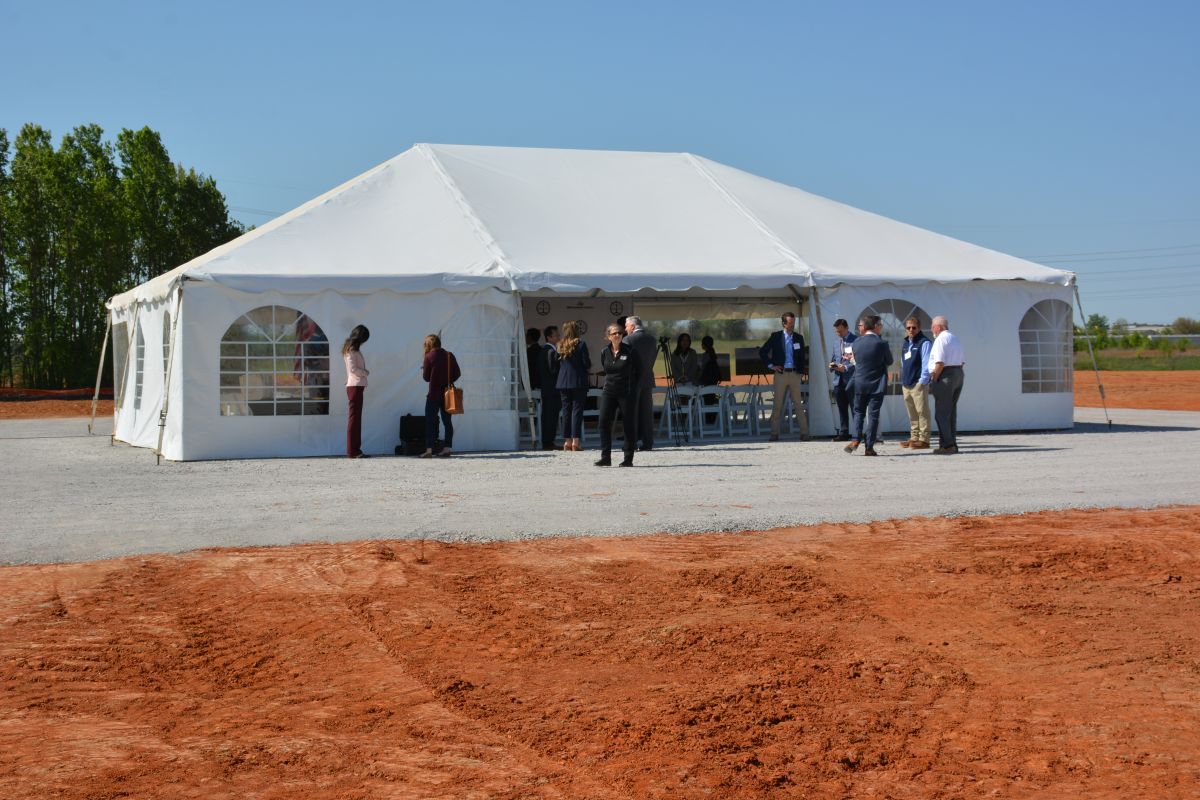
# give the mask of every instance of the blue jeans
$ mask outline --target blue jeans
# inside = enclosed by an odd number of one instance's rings
[[[852,439],[856,441],[864,441],[867,448],[873,448],[877,440],[880,413],[885,393],[856,393],[854,395],[854,409]]]
[[[426,432],[426,447],[431,450],[435,447],[438,431],[438,418],[439,412],[445,429],[445,448],[452,448],[453,432],[452,417],[444,408],[443,394],[439,393],[435,396],[427,396],[425,408]]]

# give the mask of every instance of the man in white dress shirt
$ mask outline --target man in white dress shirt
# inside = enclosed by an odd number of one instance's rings
[[[935,337],[929,356],[931,385],[935,404],[935,417],[938,429],[939,447],[931,452],[940,455],[958,454],[957,437],[957,403],[963,387],[964,379],[965,353],[960,341],[950,332],[946,316],[935,316],[932,321],[931,329]]]

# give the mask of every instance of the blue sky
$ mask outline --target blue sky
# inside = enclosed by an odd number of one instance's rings
[[[12,137],[28,121],[50,129],[56,140],[78,124],[99,123],[112,139],[121,128],[147,125],[160,132],[174,159],[215,177],[239,219],[259,225],[419,142],[432,142],[692,152],[899,220],[1079,273],[1084,311],[1151,323],[1200,314],[1200,6],[1192,2],[739,2],[346,2],[343,6],[298,2],[0,2],[0,124]]]

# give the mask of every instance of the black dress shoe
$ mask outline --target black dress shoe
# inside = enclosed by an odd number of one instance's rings
[[[866,447],[864,451],[864,456],[878,456],[878,454],[873,447]]]
[[[610,459],[602,458],[593,463],[595,466],[602,467],[606,467],[611,466],[612,463]]]
[[[620,467],[631,467],[634,465],[632,459],[624,460],[617,465]]]
[[[653,448],[650,446],[642,446],[638,448],[639,453],[640,452],[651,452]]]
[[[845,434],[840,434],[833,437],[832,442],[846,442],[850,441],[849,435]]]

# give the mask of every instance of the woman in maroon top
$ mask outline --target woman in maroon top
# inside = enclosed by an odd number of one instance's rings
[[[451,454],[453,434],[452,416],[444,409],[444,392],[447,386],[461,378],[460,369],[453,354],[443,349],[440,337],[435,334],[429,334],[424,341],[423,379],[430,384],[425,407],[427,450],[419,457],[426,458],[433,457],[438,431],[438,418],[439,412],[445,429],[445,447],[435,455],[448,458]]]

